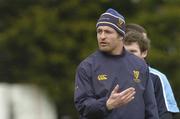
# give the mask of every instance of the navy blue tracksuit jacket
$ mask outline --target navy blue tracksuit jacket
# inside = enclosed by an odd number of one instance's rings
[[[80,119],[158,119],[158,113],[154,93],[152,82],[149,78],[149,72],[148,67],[144,61],[133,55],[124,50],[122,55],[117,55],[115,56],[104,53],[98,50],[92,54],[80,63],[77,69],[75,83],[75,88],[74,99],[75,105],[80,115]],[[106,107],[106,102],[110,95],[112,90],[118,83],[120,87],[120,92],[130,87],[134,87],[136,91],[135,99],[126,105],[112,110],[108,111]]]

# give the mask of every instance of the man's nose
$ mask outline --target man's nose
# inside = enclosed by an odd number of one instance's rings
[[[106,32],[102,32],[100,35],[101,40],[104,40],[106,36],[105,33]]]

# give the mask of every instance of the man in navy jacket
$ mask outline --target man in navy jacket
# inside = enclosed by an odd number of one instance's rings
[[[159,119],[157,109],[152,82],[149,78],[149,72],[148,67],[144,61],[126,51],[123,46],[123,40],[125,33],[125,21],[123,16],[113,9],[109,9],[101,15],[96,25],[97,31],[97,38],[99,49],[84,60],[80,63],[78,67],[76,72],[75,87],[74,100],[76,108],[80,115],[80,119]]]

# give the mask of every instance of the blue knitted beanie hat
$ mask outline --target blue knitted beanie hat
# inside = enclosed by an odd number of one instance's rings
[[[114,29],[123,36],[125,35],[125,20],[123,16],[115,10],[111,8],[109,8],[106,12],[101,15],[97,22],[96,27],[97,28],[100,26],[108,26]]]

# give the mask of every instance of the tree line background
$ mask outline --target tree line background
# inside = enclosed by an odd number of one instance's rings
[[[91,53],[96,50],[97,46],[96,39],[96,27],[95,29],[96,22],[100,15],[110,7],[115,9],[125,16],[126,20],[126,23],[137,23],[145,27],[151,40],[151,49],[148,60],[152,67],[156,68],[166,74],[173,89],[178,105],[180,105],[180,56],[180,1],[178,0],[0,0],[0,82],[17,83],[30,83],[35,84],[42,88],[46,91],[56,105],[59,119],[63,116],[68,115],[73,119],[77,119],[78,115],[75,109],[73,101],[74,83],[75,71],[77,66],[80,62],[82,60]],[[180,119],[180,115],[176,115],[176,119]]]

